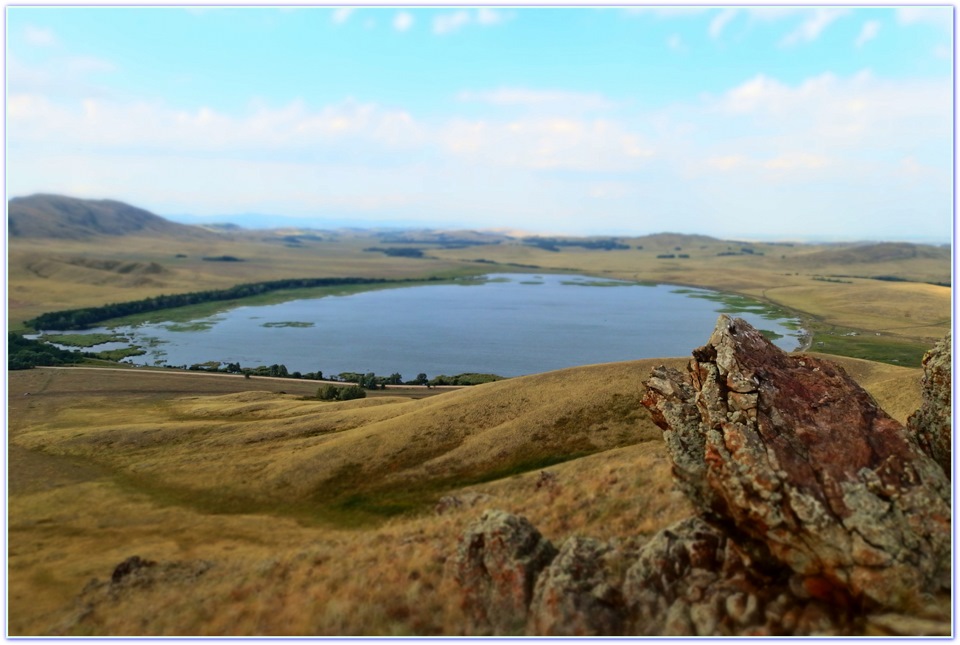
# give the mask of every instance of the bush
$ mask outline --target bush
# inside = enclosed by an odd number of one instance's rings
[[[365,390],[358,385],[352,385],[341,388],[338,394],[338,400],[343,401],[365,398],[367,395]]]
[[[321,400],[328,401],[336,400],[338,395],[338,387],[329,384],[318,388],[317,398]]]
[[[326,401],[344,401],[365,398],[366,394],[365,390],[358,385],[353,385],[340,387],[328,384],[319,388],[317,394],[318,399]]]

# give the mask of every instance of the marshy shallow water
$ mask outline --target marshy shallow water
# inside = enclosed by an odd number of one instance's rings
[[[159,321],[130,327],[95,328],[81,334],[110,333],[129,339],[122,346],[137,345],[147,352],[125,361],[143,365],[189,365],[207,362],[238,363],[245,368],[282,363],[291,372],[373,372],[381,376],[397,372],[408,380],[423,372],[430,376],[471,372],[516,376],[581,365],[655,357],[684,356],[706,342],[720,313],[732,313],[764,331],[780,347],[791,352],[801,344],[799,321],[762,304],[705,290],[600,279],[579,275],[492,274],[478,280],[374,290],[347,295],[295,300],[279,304],[239,307],[188,323]],[[112,344],[90,348],[95,351],[118,345]]]

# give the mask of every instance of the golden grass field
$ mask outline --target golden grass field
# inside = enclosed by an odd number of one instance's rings
[[[525,515],[556,543],[574,534],[640,540],[691,512],[681,495],[673,491],[661,435],[640,405],[641,381],[657,361],[647,360],[577,368],[411,398],[405,390],[353,402],[333,403],[305,400],[306,384],[255,378],[256,391],[242,378],[162,371],[131,377],[122,371],[42,368],[9,374],[9,609],[11,634],[130,635],[159,634],[457,634],[463,625],[442,567],[465,526],[488,506]],[[846,358],[841,363],[901,420],[919,404],[919,371]],[[152,586],[115,596],[94,585],[81,599],[81,592],[92,578],[108,579],[114,566],[132,554],[163,563],[209,563],[211,568],[198,577],[174,574]],[[490,495],[479,505],[436,515],[432,509],[441,496],[466,492]],[[541,465],[557,475],[557,486],[536,488]]]
[[[445,566],[461,531],[487,507],[523,514],[557,545],[572,534],[640,542],[692,511],[673,488],[662,437],[639,402],[651,367],[663,362],[681,367],[684,357],[580,367],[459,389],[392,388],[358,401],[328,403],[312,399],[318,383],[161,370],[44,368],[8,373],[8,633],[14,635],[462,635],[464,623]],[[521,270],[515,264],[594,275],[705,287],[760,298],[802,315],[825,352],[871,355],[895,347],[921,353],[950,329],[950,289],[924,282],[950,282],[950,265],[941,258],[877,259],[844,256],[832,248],[751,244],[765,255],[716,256],[731,243],[665,235],[638,239],[644,250],[550,252],[514,244],[430,250],[426,259],[394,258],[362,252],[378,238],[346,232],[291,249],[259,232],[198,241],[125,237],[112,244],[22,239],[10,244],[8,279],[10,327],[46,311],[286,277],[328,276],[415,277]],[[920,369],[831,355],[901,422],[919,405]],[[117,590],[107,584],[114,566],[133,554],[158,562],[152,584]],[[480,502],[438,514],[433,509],[443,496],[481,494]],[[200,257],[229,254],[248,260],[240,263],[204,262]],[[679,247],[691,258],[668,260],[654,257]],[[556,485],[537,486],[542,469],[556,474]],[[914,282],[886,282],[859,276],[894,275]]]

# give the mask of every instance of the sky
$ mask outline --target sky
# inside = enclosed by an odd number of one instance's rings
[[[350,7],[6,7],[6,190],[8,198],[40,192],[117,199],[181,221],[238,221],[287,224],[500,229],[576,235],[638,235],[667,231],[741,239],[951,241],[954,199],[953,6],[667,6],[602,7],[410,6]]]

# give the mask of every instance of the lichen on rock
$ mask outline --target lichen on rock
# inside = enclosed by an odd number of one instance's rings
[[[950,533],[949,483],[940,468],[912,441],[907,432],[837,365],[809,356],[787,356],[744,321],[722,316],[707,345],[695,350],[687,374],[659,367],[649,380],[645,404],[664,431],[677,479],[704,516],[736,527],[738,531],[766,545],[773,557],[807,580],[813,595],[829,601],[841,596],[886,607],[899,607],[920,601],[921,595],[949,585]]]
[[[560,636],[584,636],[619,635],[623,632],[624,614],[623,602],[619,589],[607,580],[605,557],[614,550],[608,545],[591,538],[573,536],[567,540],[549,566],[539,576],[530,610],[528,633],[535,635]]]
[[[468,528],[459,541],[456,554],[452,562],[453,575],[461,590],[461,603],[470,624],[466,625],[468,633],[479,635],[515,635],[523,633],[537,576],[556,556],[557,550],[527,519],[498,510],[488,510]]]
[[[941,466],[948,478],[951,477],[952,419],[952,383],[951,379],[952,357],[951,335],[948,334],[924,355],[922,363],[924,370],[921,407],[907,420],[907,427],[916,438],[921,448]]]

